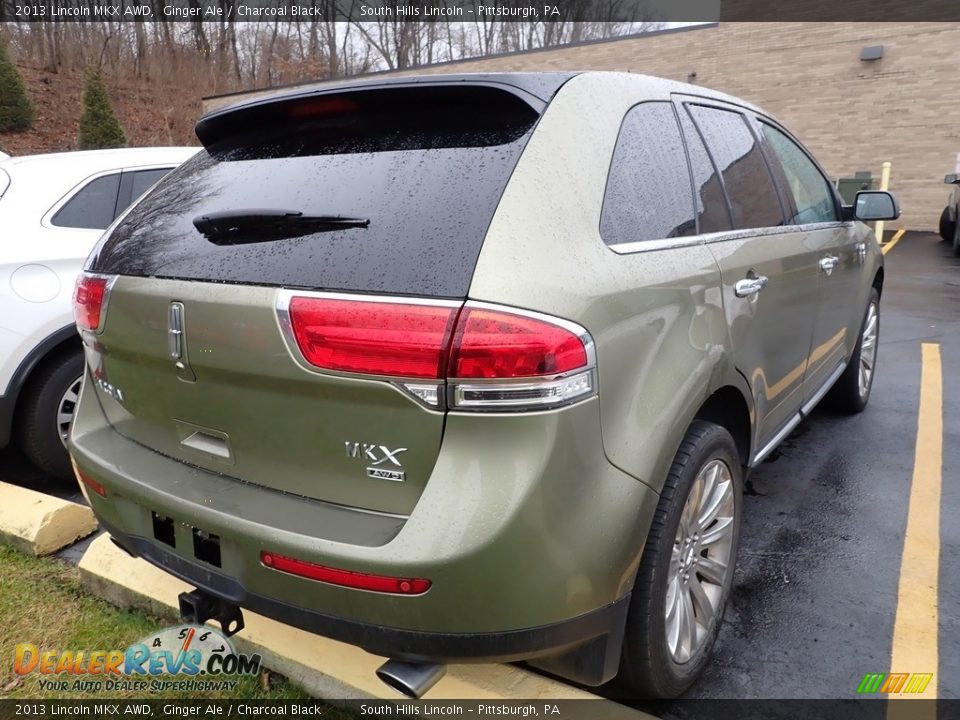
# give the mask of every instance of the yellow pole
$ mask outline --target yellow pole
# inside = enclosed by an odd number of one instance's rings
[[[886,191],[889,187],[889,183],[891,166],[891,162],[885,160],[882,164],[880,183],[879,189]],[[885,221],[877,221],[875,227],[875,233],[878,241],[882,243],[885,225]]]

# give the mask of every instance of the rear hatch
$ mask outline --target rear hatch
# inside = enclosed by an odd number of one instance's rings
[[[338,305],[324,332],[337,333],[353,320],[367,331],[344,342],[373,342],[369,355],[394,341],[391,326],[399,312],[415,319],[418,334],[448,334],[467,292],[484,237],[501,194],[546,102],[511,85],[459,82],[386,86],[286,97],[208,116],[197,127],[206,149],[168,176],[107,235],[88,260],[87,272],[110,276],[109,294],[90,360],[99,398],[111,425],[123,436],[174,459],[247,482],[304,497],[388,513],[409,514],[436,464],[444,427],[442,404],[432,408],[429,395],[443,376],[442,358],[424,370],[416,357],[394,357],[389,367],[363,361],[363,350],[351,345],[352,360],[320,371],[304,358],[291,325],[292,298],[305,297],[314,301],[359,300],[358,306]]]

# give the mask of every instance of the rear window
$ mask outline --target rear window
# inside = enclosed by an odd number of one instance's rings
[[[200,121],[198,133],[207,148],[166,177],[116,228],[91,259],[88,269],[103,273],[319,289],[446,297],[465,297],[486,231],[504,188],[540,114],[525,100],[504,89],[460,84],[456,86],[426,86],[343,92],[271,103]],[[201,232],[193,221],[209,218],[295,218],[283,225],[249,227],[226,242]],[[352,219],[349,224],[295,222],[311,218]]]

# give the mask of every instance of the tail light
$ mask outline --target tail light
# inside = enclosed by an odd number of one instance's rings
[[[331,584],[377,592],[407,595],[418,595],[427,591],[431,585],[431,580],[420,578],[406,578],[380,575],[333,568],[281,555],[271,552],[263,551],[260,556],[262,565],[272,569],[306,578]]]
[[[77,278],[74,295],[74,313],[76,324],[82,329],[96,331],[100,328],[104,307],[113,277],[94,275],[82,273]]]
[[[309,364],[325,369],[387,376],[437,379],[443,377],[445,352],[456,314],[454,307],[372,302],[310,297],[295,297],[290,301],[289,316],[297,345]]]
[[[283,290],[278,303],[278,313],[291,349],[313,368],[400,379],[395,384],[432,409],[497,410],[531,410],[560,406],[596,393],[594,344],[584,327],[550,316],[471,301],[463,305],[433,301],[358,299],[327,295],[305,295]]]

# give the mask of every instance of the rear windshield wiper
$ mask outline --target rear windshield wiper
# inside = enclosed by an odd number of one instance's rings
[[[367,219],[329,215],[306,215],[301,212],[281,209],[249,209],[247,210],[225,211],[196,216],[193,220],[194,226],[212,243],[219,245],[246,244],[271,241],[286,238],[294,238],[318,232],[332,231],[353,228],[367,228],[371,222]]]

